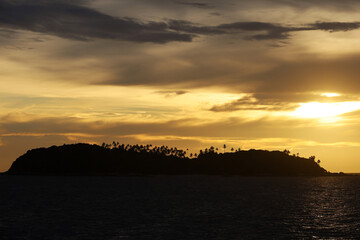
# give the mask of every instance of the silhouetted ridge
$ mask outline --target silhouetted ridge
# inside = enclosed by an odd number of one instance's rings
[[[289,151],[285,150],[284,152],[278,151],[254,150],[243,151],[239,150],[229,153],[217,153],[213,147],[200,152],[195,158],[191,158],[185,157],[186,152],[175,148],[168,148],[167,146],[155,147],[151,145],[121,145],[114,142],[112,145],[104,144],[102,146],[85,144],[81,143],[77,144],[58,146],[30,150],[26,153],[15,160],[6,174],[37,175],[113,175],[146,174],[203,174],[257,176],[317,176],[329,174],[326,170],[321,167],[315,161],[315,157],[304,158],[293,155],[289,155]]]

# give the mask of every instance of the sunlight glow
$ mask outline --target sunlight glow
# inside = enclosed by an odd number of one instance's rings
[[[324,93],[322,94],[321,95],[321,96],[332,97],[337,97],[341,95],[337,93]]]
[[[348,102],[328,103],[311,102],[309,103],[301,103],[299,108],[295,109],[294,116],[306,118],[325,118],[332,117],[349,112],[351,112],[360,109],[360,102]]]

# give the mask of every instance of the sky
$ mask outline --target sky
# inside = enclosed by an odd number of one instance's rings
[[[127,144],[146,144],[176,146],[194,153],[201,148],[213,146],[220,148],[225,144],[230,148],[280,150],[289,149],[291,153],[306,157],[315,155],[325,169],[335,172],[360,172],[360,42],[360,2],[355,0],[240,0],[199,0],[195,1],[185,0],[0,0],[0,172],[7,170],[16,158],[33,148],[82,142],[94,144],[116,141]]]

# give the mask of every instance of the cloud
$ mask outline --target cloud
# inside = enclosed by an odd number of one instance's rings
[[[205,26],[193,23],[188,21],[178,20],[168,20],[169,28],[176,31],[203,35],[234,34],[250,32],[263,32],[265,33],[257,34],[245,37],[245,39],[254,40],[282,39],[285,39],[289,37],[289,32],[297,29],[293,28],[284,27],[280,25],[271,23],[261,22],[236,22],[227,24],[223,24],[215,26]]]
[[[1,118],[1,122],[2,136],[22,135],[29,136],[39,134],[48,135],[71,136],[92,136],[97,137],[101,136],[114,137],[134,135],[142,134],[152,136],[165,136],[194,137],[205,138],[209,137],[216,138],[233,138],[241,136],[242,139],[265,138],[295,138],[309,140],[329,142],[340,141],[358,141],[358,132],[348,131],[344,131],[359,126],[358,122],[351,126],[344,126],[340,124],[334,125],[324,125],[310,119],[301,119],[266,117],[252,120],[239,117],[225,117],[221,120],[207,121],[197,118],[184,118],[176,120],[134,122],[135,121],[92,121],[74,117],[39,117],[27,120],[19,121],[17,118],[7,118]],[[333,136],[330,140],[328,136]]]
[[[87,7],[84,1],[30,1],[8,1],[0,0],[0,6],[10,6],[15,10],[11,14],[0,7],[0,21],[2,26],[9,26],[0,31],[1,40],[8,35],[16,35],[15,29],[26,29],[80,40],[98,38],[115,37],[115,39],[132,41],[134,32],[126,30],[129,23],[142,34],[146,28],[155,29],[161,32],[191,36],[190,41],[197,35],[221,35],[210,40],[193,44],[177,43],[179,47],[167,52],[167,46],[152,47],[146,44],[142,45],[112,41],[95,41],[85,44],[66,42],[66,46],[58,38],[59,44],[48,45],[48,49],[42,49],[42,54],[31,56],[19,64],[47,73],[46,78],[101,84],[159,86],[174,89],[183,89],[197,87],[221,87],[227,91],[254,93],[253,97],[257,99],[257,104],[263,106],[247,106],[248,109],[276,110],[285,106],[271,108],[275,97],[286,102],[296,97],[298,102],[307,101],[318,97],[303,94],[314,92],[325,92],[356,93],[359,85],[358,76],[359,56],[345,56],[329,59],[319,58],[312,56],[281,60],[271,55],[267,46],[261,48],[259,43],[255,41],[246,42],[245,39],[258,40],[291,38],[291,35],[301,31],[349,31],[359,28],[359,22],[321,22],[287,25],[268,22],[232,22],[224,24],[204,25],[182,20],[167,20],[143,23],[134,19],[113,17]],[[246,103],[240,101],[226,106],[216,106],[212,110],[226,110],[246,109]],[[66,21],[72,19],[76,23],[67,30]],[[119,22],[124,23],[125,30],[113,27]],[[36,62],[37,57],[46,55],[52,57]],[[170,40],[151,38],[159,43]],[[234,44],[227,44],[228,39],[237,40]],[[63,20],[50,19],[51,14]],[[23,56],[18,56],[15,61],[20,61]],[[29,72],[28,76],[33,76],[35,71]],[[164,92],[165,95],[174,95],[174,93]],[[103,25],[109,20],[109,27]],[[68,10],[63,10],[64,6],[69,6]],[[54,55],[58,61],[51,59]],[[51,24],[59,24],[53,28]],[[20,70],[15,73],[25,73]],[[196,48],[191,47],[196,44]]]
[[[316,9],[349,12],[353,11],[354,12],[358,11],[359,3],[357,0],[344,0],[340,1],[336,0],[319,0],[315,1],[311,0],[304,0],[300,1],[296,0],[240,0],[242,1],[234,0],[194,0],[152,0],[150,4],[148,0],[122,0],[121,2],[130,3],[139,6],[147,6],[151,5],[152,8],[163,9],[168,12],[171,11],[175,12],[176,11],[182,12],[184,8],[207,8],[207,6],[214,7],[223,11],[239,13],[241,10],[249,12],[255,10],[275,9],[278,10],[282,8],[286,8],[286,11],[292,10],[304,11],[308,9]],[[114,3],[119,1],[110,1]]]
[[[309,102],[330,103],[338,102],[353,101],[358,101],[360,100],[359,96],[350,94],[343,94],[338,96],[330,97],[325,96],[322,92],[266,92],[258,92],[253,94],[253,97],[257,99],[259,102],[286,103],[294,104],[295,103],[305,103]]]
[[[218,12],[211,12],[210,15],[215,16],[223,16],[223,14]]]
[[[176,31],[189,33],[198,34],[210,35],[215,34],[223,34],[228,33],[224,30],[217,26],[205,26],[193,23],[189,21],[179,20],[169,20],[168,23],[170,29]]]
[[[279,24],[268,23],[264,22],[234,22],[236,23],[224,24],[217,26],[222,29],[241,31],[257,32],[262,31],[266,33],[261,34],[257,34],[247,37],[249,39],[259,40],[278,39],[285,39],[289,38],[289,32],[293,31],[297,28],[291,28],[279,25]]]
[[[286,59],[280,59],[267,47],[259,47],[258,43],[253,41],[248,44],[243,39],[239,47],[230,44],[219,47],[218,42],[206,44],[178,52],[173,52],[169,55],[144,55],[124,60],[113,60],[117,64],[107,69],[113,75],[98,84],[128,86],[155,86],[160,88],[164,87],[174,89],[186,89],[209,87],[214,87],[218,89],[235,93],[253,93],[256,99],[270,101],[300,102],[319,101],[323,102],[357,100],[355,96],[349,97],[360,93],[360,83],[358,79],[359,74],[360,54],[348,55],[339,55],[329,58],[320,58],[315,54],[292,53],[290,46],[275,51],[276,53],[289,54]],[[320,97],[317,93],[335,92],[343,95],[340,97],[332,98]]]
[[[120,121],[116,122],[96,121],[86,121],[80,118],[58,117],[54,118],[46,117],[40,117],[27,120],[21,119],[17,116],[13,117],[0,118],[0,124],[2,131],[0,135],[4,144],[0,149],[1,156],[0,169],[6,169],[15,158],[32,148],[78,142],[110,142],[114,140],[125,143],[168,144],[173,144],[178,147],[189,148],[220,146],[225,143],[230,146],[239,146],[246,148],[274,148],[281,149],[293,147],[302,147],[301,153],[303,153],[305,145],[312,146],[330,146],[340,149],[347,145],[353,145],[358,146],[358,140],[359,132],[353,129],[359,129],[359,120],[351,126],[339,124],[332,125],[320,124],[312,120],[306,120],[278,118],[263,118],[251,120],[238,117],[234,118],[224,118],[218,121],[200,123],[204,121],[196,118],[185,118],[174,121],[150,122],[138,122]],[[317,152],[313,150],[311,154],[318,156]]]
[[[359,29],[360,25],[360,22],[317,22],[309,25],[313,28],[311,29],[310,27],[309,30],[321,30],[333,32],[342,31],[349,31],[357,29]]]
[[[354,7],[359,5],[359,2],[356,0],[345,0],[341,1],[333,0],[316,0],[318,1],[306,0],[301,1],[293,0],[285,0],[287,1],[281,0],[255,0],[255,2],[260,2],[272,4],[277,4],[283,6],[289,6],[296,9],[305,9],[314,8],[329,9],[341,11],[356,11]]]
[[[360,55],[353,55],[351,56],[347,56],[328,59],[318,59],[314,57],[301,58],[294,60],[282,61],[274,62],[274,67],[260,73],[255,73],[246,80],[249,84],[253,84],[255,92],[271,93],[282,92],[282,93],[307,92],[335,92],[351,94],[359,94],[360,83],[358,79],[360,72],[358,67],[360,63]]]
[[[16,1],[0,0],[0,27],[7,29],[12,29],[25,30],[52,35],[73,40],[86,41],[92,39],[106,39],[136,42],[144,42],[165,43],[173,41],[191,42],[196,35],[232,34],[245,33],[255,33],[245,37],[246,39],[255,40],[288,39],[291,32],[319,30],[332,32],[337,31],[348,31],[360,28],[360,22],[321,22],[311,23],[304,26],[293,26],[291,27],[273,23],[265,22],[236,22],[211,26],[201,25],[189,21],[181,20],[172,20],[160,22],[143,22],[136,19],[124,17],[121,18],[108,15],[85,5],[86,1],[78,1],[72,2],[64,0],[48,1]],[[176,2],[179,4],[192,5],[200,7],[208,7],[207,3]]]
[[[290,111],[294,110],[300,106],[299,103],[315,102],[324,103],[331,103],[349,101],[359,101],[359,97],[355,95],[341,95],[333,97],[327,97],[321,93],[303,92],[296,93],[296,92],[289,93],[285,92],[256,92],[230,102],[223,104],[219,105],[215,105],[208,110],[215,112],[230,112],[242,110],[250,110],[277,111]]]
[[[181,32],[204,35],[233,34],[231,35],[242,33],[256,33],[247,36],[243,39],[254,40],[278,40],[290,38],[291,33],[307,31],[314,31],[316,30],[333,32],[344,31],[342,32],[355,30],[360,28],[360,22],[319,22],[300,25],[301,26],[296,25],[290,26],[266,22],[236,22],[214,26],[204,26],[187,21],[181,20],[170,20],[168,23],[170,29]]]
[[[217,112],[228,112],[242,110],[255,110],[260,111],[258,110],[271,111],[288,111],[296,109],[299,105],[297,104],[290,104],[285,102],[273,100],[264,100],[255,98],[252,96],[246,96],[225,104],[220,105],[216,105],[209,109],[210,111]]]
[[[188,94],[188,91],[182,90],[173,90],[175,91],[167,90],[160,90],[162,91],[157,91],[156,93],[164,95],[167,97],[172,97],[186,94],[187,92]]]
[[[174,32],[169,30],[166,23],[160,22],[151,22],[145,23],[129,18],[119,18],[108,15],[82,5],[69,3],[69,1],[33,1],[29,2],[23,1],[14,1],[0,0],[0,27],[14,29],[26,30],[48,34],[70,39],[84,41],[95,38],[127,41],[164,43],[172,41],[191,41],[193,36],[190,34]]]
[[[168,23],[170,29],[182,32],[207,35],[222,34],[234,34],[248,32],[266,32],[262,34],[257,34],[249,36],[245,39],[256,40],[281,39],[285,39],[289,37],[288,31],[295,31],[295,29],[284,27],[280,25],[271,23],[261,22],[236,22],[227,24],[223,24],[215,26],[203,26],[187,21],[174,20],[170,20]]]
[[[179,2],[175,2],[178,4],[191,6],[199,8],[211,8],[211,6],[210,5],[206,3],[194,2],[187,2],[177,1]]]

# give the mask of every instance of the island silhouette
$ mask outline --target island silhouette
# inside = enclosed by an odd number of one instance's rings
[[[166,146],[138,145],[126,145],[113,142],[112,144],[93,145],[84,143],[73,144],[58,146],[54,146],[47,148],[39,148],[30,150],[15,160],[9,169],[5,174],[14,175],[160,175],[181,175],[196,174],[219,175],[264,176],[323,176],[332,174],[320,166],[320,160],[316,161],[315,156],[304,158],[294,154],[291,155],[289,150],[279,151],[258,150],[252,149],[248,150],[232,149],[230,153],[225,151],[226,145],[223,146],[224,151],[220,153],[217,148],[211,147],[194,154],[188,154],[183,150],[175,148],[170,148]]]

